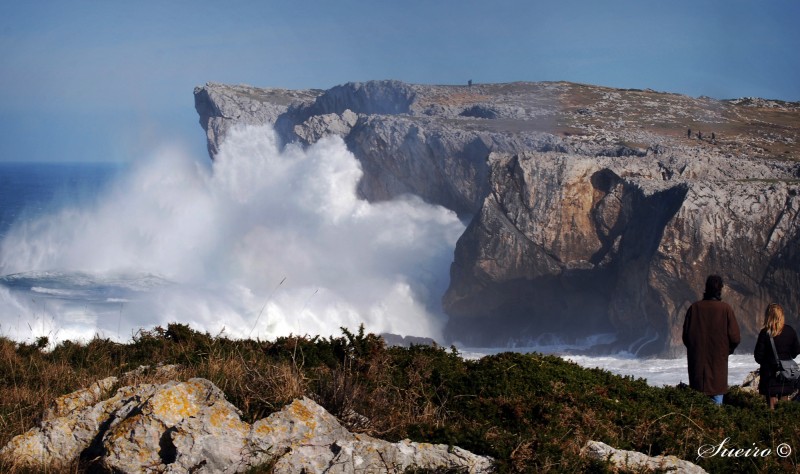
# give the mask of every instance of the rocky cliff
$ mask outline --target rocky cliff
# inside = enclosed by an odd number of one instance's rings
[[[719,272],[728,284],[723,298],[735,306],[746,340],[755,337],[766,302],[782,302],[796,325],[800,282],[800,239],[798,222],[800,177],[800,104],[751,98],[723,101],[642,90],[622,90],[568,83],[524,83],[453,86],[410,85],[392,80],[345,84],[326,91],[295,91],[209,84],[195,89],[195,101],[212,160],[227,130],[235,124],[273,124],[284,142],[310,143],[327,134],[340,134],[365,170],[358,190],[364,198],[377,202],[408,192],[456,211],[469,225],[456,248],[450,287],[442,300],[449,317],[448,338],[478,345],[525,343],[551,335],[560,339],[574,339],[603,331],[617,334],[615,346],[639,353],[677,354],[681,351],[680,328],[687,305],[700,295],[706,275]]]

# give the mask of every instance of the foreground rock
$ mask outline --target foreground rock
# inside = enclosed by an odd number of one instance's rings
[[[142,384],[120,388],[112,394],[110,390],[117,379],[110,377],[84,390],[59,398],[45,415],[39,426],[15,438],[0,451],[0,456],[18,467],[39,470],[56,470],[72,464],[79,459],[111,472],[195,473],[242,472],[254,466],[271,465],[275,473],[298,473],[402,472],[409,468],[432,469],[457,469],[475,473],[491,471],[492,460],[455,447],[405,441],[391,443],[367,436],[350,433],[332,415],[308,398],[297,400],[280,411],[251,425],[241,420],[239,410],[224,399],[224,394],[208,380],[196,378],[183,382],[172,381],[162,384]]]
[[[608,462],[616,468],[633,472],[678,472],[684,474],[705,474],[707,471],[692,463],[673,456],[661,456],[651,457],[639,452],[615,449],[601,442],[589,441],[584,448],[584,454],[590,458]]]
[[[701,293],[706,275],[719,272],[728,283],[723,298],[733,305],[743,331],[742,348],[754,343],[766,303],[777,301],[789,308],[800,306],[800,152],[800,104],[756,99],[724,101],[643,90],[624,90],[560,82],[439,86],[406,84],[395,80],[344,84],[327,90],[295,91],[211,84],[195,89],[195,102],[213,159],[229,128],[238,124],[272,124],[284,142],[310,143],[328,134],[341,135],[365,171],[358,188],[363,198],[379,202],[408,192],[453,210],[471,223],[458,244],[443,307],[450,317],[445,336],[450,340],[480,346],[550,342],[536,339],[548,334],[560,341],[613,332],[616,348],[640,354],[680,355],[680,332],[685,310]],[[794,312],[788,323],[799,324]]]

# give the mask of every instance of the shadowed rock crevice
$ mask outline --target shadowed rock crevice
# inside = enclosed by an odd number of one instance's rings
[[[588,260],[594,265],[599,265],[607,259],[614,246],[619,244],[619,239],[629,220],[629,216],[623,201],[628,193],[626,192],[623,181],[611,170],[605,169],[596,172],[591,176],[590,181],[594,189],[593,198],[594,203],[591,209],[591,218],[597,233],[597,237],[603,246]]]
[[[175,427],[170,427],[163,432],[158,444],[159,447],[158,454],[161,460],[162,464],[168,465],[174,463],[177,458],[177,450],[172,440],[172,435],[177,431]]]
[[[667,350],[670,342],[668,326],[669,317],[661,300],[663,293],[660,288],[653,288],[651,274],[653,264],[666,227],[684,203],[688,190],[685,185],[678,185],[646,197],[638,188],[632,188],[626,195],[630,216],[620,234],[619,250],[614,263],[616,284],[611,293],[609,311],[611,323],[618,332],[623,347],[638,340],[647,341],[646,346],[638,345],[632,349],[640,355],[660,354]]]
[[[81,463],[87,467],[87,472],[91,473],[98,472],[96,473],[104,472],[98,460],[104,455],[103,440],[117,414],[114,410],[107,419],[103,420],[99,425],[96,433],[87,447],[80,452],[79,457]]]
[[[610,323],[607,310],[614,287],[610,270],[603,273],[574,270],[560,275],[544,276],[531,279],[515,279],[492,285],[477,293],[477,298],[465,300],[458,310],[450,308],[453,314],[444,330],[451,339],[470,346],[482,347],[531,346],[541,345],[580,344],[595,335],[612,333],[616,330]],[[512,333],[507,328],[515,328]]]
[[[475,105],[466,109],[458,115],[465,117],[469,117],[489,119],[496,119],[501,115],[494,109],[481,104]]]
[[[651,269],[666,228],[684,204],[689,188],[684,184],[675,184],[659,190],[646,190],[628,178],[622,178],[617,171],[600,163],[552,154],[525,154],[510,156],[495,155],[490,180],[492,189],[482,208],[457,244],[451,272],[451,284],[442,302],[451,317],[445,333],[454,340],[476,345],[528,344],[546,339],[574,342],[598,333],[616,333],[617,341],[611,349],[639,351],[641,355],[661,352],[669,341],[668,316],[660,302],[660,288],[652,286]]]

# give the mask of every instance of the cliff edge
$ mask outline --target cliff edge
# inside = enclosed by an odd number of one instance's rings
[[[328,134],[341,135],[365,171],[358,189],[363,198],[379,202],[409,192],[453,210],[470,224],[456,247],[444,308],[450,317],[446,336],[471,345],[498,345],[577,340],[599,333],[615,333],[613,348],[640,354],[680,354],[680,329],[687,306],[700,295],[706,275],[719,272],[727,282],[723,298],[734,306],[745,338],[755,339],[766,303],[776,300],[788,308],[800,307],[800,239],[798,217],[800,209],[800,104],[751,98],[724,101],[645,90],[625,90],[562,82],[441,86],[406,84],[395,80],[344,84],[327,90],[288,90],[209,84],[195,89],[195,105],[208,138],[209,154],[213,160],[229,128],[238,124],[272,124],[284,142],[311,143]],[[788,324],[799,323],[793,311]]]

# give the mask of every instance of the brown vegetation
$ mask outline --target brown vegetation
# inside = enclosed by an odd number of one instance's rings
[[[771,412],[760,397],[737,390],[731,391],[723,407],[714,406],[707,398],[685,387],[650,388],[643,380],[616,376],[598,369],[588,370],[554,356],[506,353],[471,361],[462,359],[456,351],[431,346],[387,347],[379,336],[343,330],[342,337],[286,337],[271,341],[236,340],[197,332],[180,323],[139,333],[128,345],[98,338],[83,344],[64,342],[45,352],[46,341],[23,345],[0,337],[0,445],[31,428],[52,400],[112,374],[121,378],[120,384],[206,377],[223,390],[229,400],[243,411],[244,421],[252,422],[271,414],[301,395],[310,396],[354,430],[394,441],[403,439],[455,445],[496,459],[498,472],[608,472],[610,466],[583,458],[581,450],[588,440],[598,440],[616,447],[652,454],[670,454],[698,463],[711,472],[777,472],[797,469],[797,457],[715,458],[697,460],[698,447],[730,438],[730,446],[775,448],[780,442],[800,447],[800,437],[794,421],[800,413],[800,403],[784,403]],[[179,364],[170,371],[152,369],[158,365]],[[78,462],[68,472],[85,472]],[[0,472],[9,466],[0,464]]]

